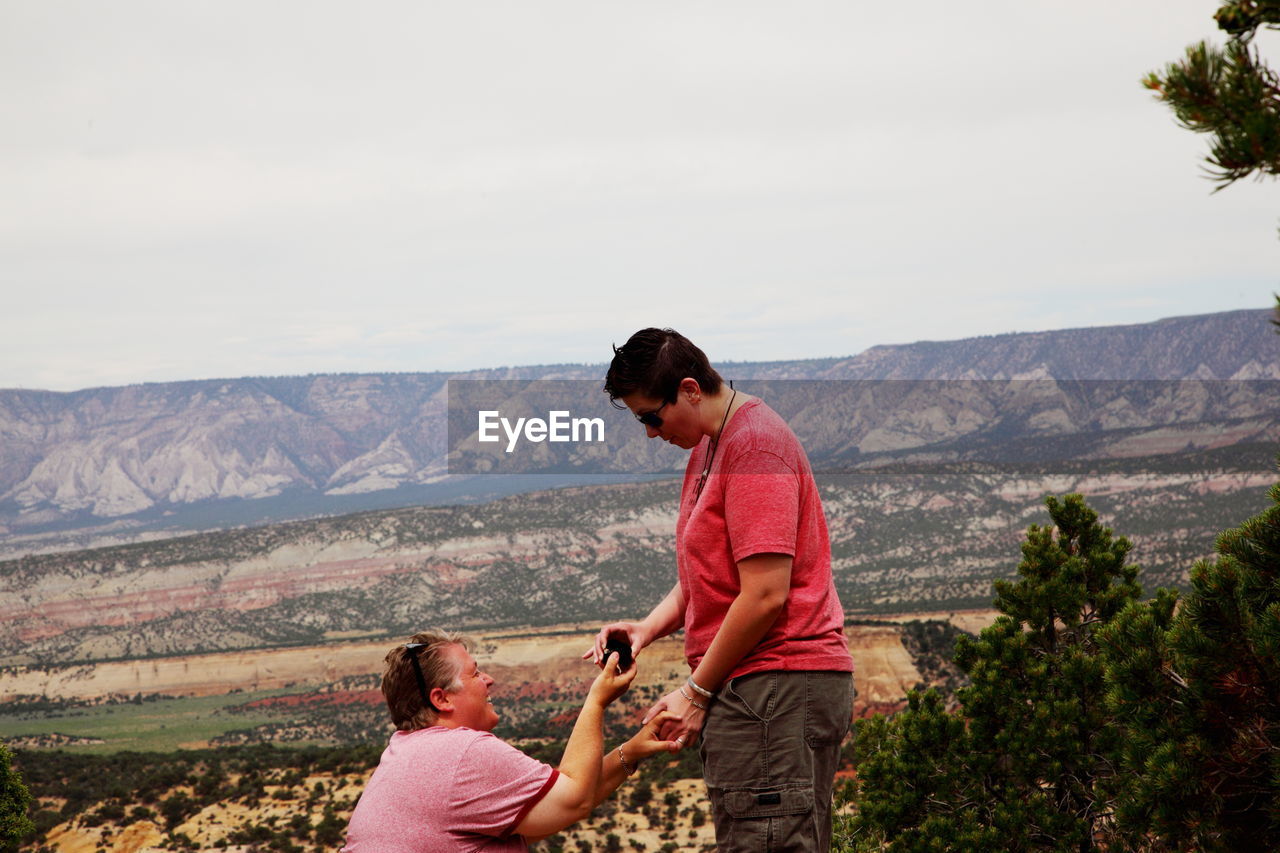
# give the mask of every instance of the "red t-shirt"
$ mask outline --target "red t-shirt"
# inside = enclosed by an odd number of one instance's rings
[[[713,463],[700,497],[695,501],[698,482],[709,452],[710,440],[705,438],[692,452],[684,476],[676,534],[679,580],[685,601],[685,651],[690,667],[696,669],[740,590],[737,562],[755,554],[778,553],[793,556],[789,595],[780,615],[760,642],[737,664],[728,677],[769,670],[853,671],[853,665],[843,630],[844,615],[833,581],[829,537],[819,495],[805,451],[792,431],[776,412],[756,398],[743,404],[724,427]]]

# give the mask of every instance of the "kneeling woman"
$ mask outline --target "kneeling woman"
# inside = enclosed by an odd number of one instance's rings
[[[478,668],[465,637],[434,631],[419,633],[386,654],[382,688],[396,730],[352,815],[345,848],[348,853],[449,853],[467,851],[526,851],[528,842],[553,834],[584,818],[632,772],[639,761],[658,752],[677,750],[678,746],[658,739],[657,730],[675,716],[648,722],[629,742],[606,754],[603,750],[602,723],[605,708],[628,689],[638,669],[634,666],[619,674],[615,655],[592,684],[557,769],[535,760],[490,734],[499,719],[487,695],[495,680]]]

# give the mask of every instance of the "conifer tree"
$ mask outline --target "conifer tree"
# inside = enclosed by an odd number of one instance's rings
[[[1127,729],[1121,767],[1123,784],[1117,810],[1120,825],[1136,849],[1203,851],[1280,850],[1280,483],[1270,491],[1273,507],[1217,538],[1218,559],[1198,563],[1192,571],[1192,587],[1179,609],[1175,592],[1162,589],[1154,602],[1132,605],[1101,635],[1109,655],[1110,704]]]
[[[1280,29],[1280,0],[1227,0],[1214,15],[1220,29],[1229,35],[1227,46],[1220,48],[1203,41],[1187,48],[1183,60],[1168,64],[1162,73],[1153,72],[1144,77],[1143,84],[1172,109],[1179,125],[1194,132],[1211,134],[1208,174],[1218,183],[1215,192],[1249,175],[1280,177],[1280,76],[1266,64],[1252,42],[1259,29]],[[1276,295],[1276,327],[1280,333],[1280,294]]]
[[[30,795],[16,769],[11,766],[11,752],[0,742],[0,851],[16,850],[19,842],[35,828],[27,816],[27,811],[30,801]]]
[[[1211,174],[1222,188],[1250,174],[1280,176],[1280,80],[1251,44],[1258,28],[1280,29],[1280,0],[1228,0],[1214,15],[1220,29],[1230,36],[1223,49],[1204,42],[1188,47],[1184,59],[1166,66],[1163,73],[1150,73],[1143,83],[1171,108],[1180,124],[1191,131],[1212,134],[1208,159]]]
[[[1110,787],[1121,745],[1106,702],[1103,664],[1095,633],[1138,596],[1137,567],[1125,562],[1131,545],[1125,538],[1114,539],[1078,494],[1046,499],[1053,527],[1029,527],[1016,582],[997,581],[995,605],[1003,614],[975,640],[958,642],[956,660],[972,684],[958,692],[959,711],[948,715],[935,691],[910,695],[908,708],[890,719],[878,718],[859,724],[856,749],[859,779],[858,810],[848,829],[850,850],[887,850],[893,853],[954,850],[1045,851],[1097,851],[1110,828]]]

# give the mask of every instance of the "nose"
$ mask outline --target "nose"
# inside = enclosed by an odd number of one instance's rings
[[[495,683],[495,680],[485,672],[481,672],[481,677],[487,688],[491,686]]]
[[[650,438],[658,437],[660,433],[658,429],[652,426],[646,424],[645,427],[647,437]]]

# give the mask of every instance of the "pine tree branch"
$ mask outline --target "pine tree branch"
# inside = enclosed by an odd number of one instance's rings
[[[1162,674],[1179,687],[1184,689],[1188,689],[1189,685],[1187,681],[1167,664],[1163,664],[1161,670]]]

